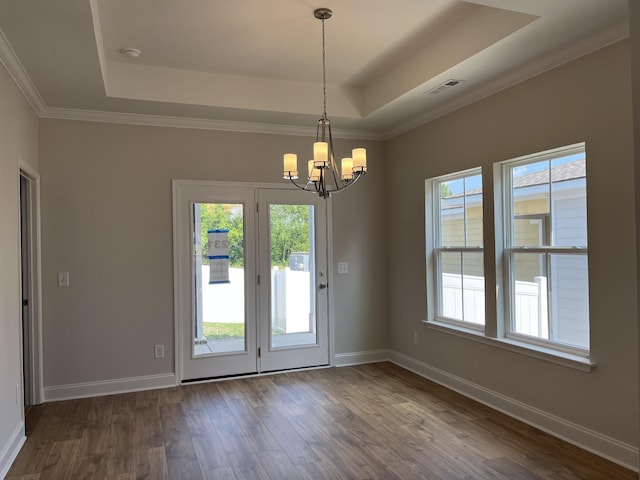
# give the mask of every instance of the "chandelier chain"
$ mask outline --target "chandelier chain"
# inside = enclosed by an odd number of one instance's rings
[[[321,21],[322,25],[322,53],[323,75],[323,118],[326,119],[327,117],[327,99],[326,76],[326,64],[325,41],[325,21],[324,16]]]

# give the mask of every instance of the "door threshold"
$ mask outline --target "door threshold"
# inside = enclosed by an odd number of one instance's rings
[[[320,365],[305,367],[275,370],[269,371],[240,374],[234,374],[212,377],[182,380],[181,385],[215,382],[229,380],[259,377],[295,372],[332,368],[330,364]]]

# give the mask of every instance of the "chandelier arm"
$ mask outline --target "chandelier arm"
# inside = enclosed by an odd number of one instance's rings
[[[306,191],[309,191],[309,189],[307,188],[311,182],[306,182],[308,183],[303,186],[302,186],[296,182],[291,178],[289,178],[290,182],[296,187],[299,189]]]
[[[352,186],[353,185],[357,182],[359,178],[363,176],[362,174],[357,173],[356,175],[355,173],[353,180],[350,181],[346,183],[343,182],[341,187],[335,190],[335,192],[338,192],[346,189]]]

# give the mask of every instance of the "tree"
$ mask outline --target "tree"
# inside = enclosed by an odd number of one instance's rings
[[[292,252],[309,252],[310,247],[309,243],[310,231],[310,207],[303,205],[271,205],[270,210],[271,246],[271,257],[272,265],[283,267],[289,266],[289,257]]]
[[[206,256],[208,252],[208,230],[215,229],[228,229],[229,249],[229,265],[233,267],[244,267],[243,222],[243,206],[238,204],[200,204],[202,253],[204,258],[203,263],[208,263]]]
[[[442,183],[440,184],[441,192],[441,198],[446,198],[454,194],[446,183]]]

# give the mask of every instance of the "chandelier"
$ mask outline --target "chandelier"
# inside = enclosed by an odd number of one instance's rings
[[[323,78],[323,112],[318,124],[316,134],[316,140],[313,146],[313,159],[307,162],[308,174],[306,184],[297,183],[298,176],[298,167],[297,154],[293,153],[284,154],[284,171],[283,178],[288,179],[297,187],[303,190],[319,194],[320,197],[328,198],[331,193],[340,191],[352,185],[362,176],[367,173],[366,152],[364,148],[353,148],[351,157],[344,157],[341,161],[341,169],[339,174],[335,159],[330,120],[327,117],[326,61],[325,52],[325,20],[331,18],[333,12],[327,8],[319,8],[314,11],[314,17],[322,21],[322,56]]]

